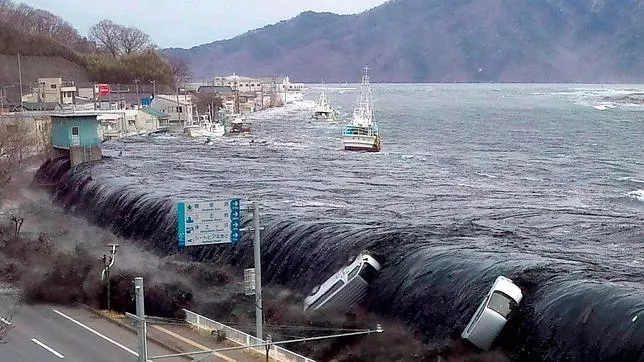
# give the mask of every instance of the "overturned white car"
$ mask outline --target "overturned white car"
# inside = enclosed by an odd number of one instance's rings
[[[313,288],[312,292],[304,301],[304,311],[313,311],[331,308],[351,308],[362,300],[366,294],[368,286],[376,277],[381,268],[380,263],[365,251],[363,251],[355,257],[351,264],[343,268],[329,278],[323,283]]]
[[[476,346],[484,350],[489,349],[513,312],[521,301],[523,296],[520,288],[514,284],[512,280],[502,276],[498,276],[492,287],[481,303],[468,324],[462,332],[461,337],[467,340]]]

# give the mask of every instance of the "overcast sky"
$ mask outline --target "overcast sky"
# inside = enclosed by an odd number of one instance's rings
[[[334,12],[340,14],[351,14],[358,13],[384,3],[386,0],[108,0],[91,1],[83,0],[15,0],[16,3],[22,2],[34,7],[46,10],[60,16],[72,24],[82,35],[86,37],[89,27],[103,19],[109,19],[116,23],[137,27],[149,34],[153,39],[154,43],[161,47],[181,47],[186,48],[236,36],[250,30],[290,18],[306,10]]]

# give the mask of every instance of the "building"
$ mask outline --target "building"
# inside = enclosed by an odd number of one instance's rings
[[[99,132],[99,127],[100,123],[95,113],[71,113],[69,114],[57,114],[51,116],[51,143],[54,155],[60,156],[64,155],[69,157],[72,166],[89,161],[101,160],[102,156],[100,145],[101,139]]]
[[[230,76],[225,76],[215,77],[213,83],[214,86],[221,86],[219,87],[227,86],[234,90],[237,90],[241,92],[258,92],[262,91],[262,83],[260,79],[252,78],[248,77],[240,76],[234,74]]]
[[[149,107],[162,112],[168,115],[168,126],[172,128],[182,128],[188,124],[192,123],[194,119],[194,106],[189,95],[165,95],[157,94],[152,100]]]
[[[33,88],[30,94],[23,95],[22,100],[23,102],[34,103],[57,103],[63,105],[74,104],[77,96],[77,88],[73,82],[65,81],[61,78],[38,78],[38,86]]]
[[[151,131],[155,131],[161,128],[168,126],[169,115],[153,108],[140,108],[136,116],[135,123],[136,129],[140,130]]]

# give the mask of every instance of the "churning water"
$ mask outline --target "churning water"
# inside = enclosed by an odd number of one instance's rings
[[[514,279],[524,290],[524,302],[496,342],[516,360],[644,360],[644,110],[626,95],[639,91],[632,86],[528,85],[457,85],[375,85],[374,94],[376,115],[383,139],[383,152],[373,154],[344,152],[339,138],[356,94],[354,89],[328,89],[332,104],[341,105],[342,122],[311,121],[310,111],[319,91],[310,91],[303,102],[249,116],[253,122],[253,135],[218,139],[213,147],[183,136],[145,137],[105,143],[103,153],[114,157],[71,174],[63,161],[50,162],[40,170],[38,178],[55,184],[56,199],[96,222],[163,252],[176,252],[176,200],[185,198],[218,199],[233,197],[262,200],[264,208],[263,260],[264,282],[284,285],[304,294],[339,268],[352,254],[367,248],[383,262],[384,268],[364,304],[372,311],[399,318],[423,334],[428,342],[457,338],[495,277],[501,274]],[[252,249],[248,235],[240,245],[191,249],[200,259],[246,267],[252,266]]]

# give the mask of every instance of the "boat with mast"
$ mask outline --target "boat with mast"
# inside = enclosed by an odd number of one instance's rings
[[[225,126],[226,134],[232,134],[249,133],[251,130],[251,124],[246,121],[246,119],[241,110],[239,96],[239,90],[235,90],[235,97],[234,112],[229,116],[224,113],[222,118],[225,120],[222,122]]]
[[[223,136],[225,132],[224,125],[218,122],[212,122],[209,114],[204,115],[199,115],[199,122],[195,124],[188,125],[184,127],[184,133],[185,133],[192,137],[219,137]]]
[[[319,120],[327,120],[331,121],[335,120],[336,112],[333,107],[329,104],[324,88],[316,104],[314,109],[312,118]]]
[[[381,147],[381,140],[378,128],[373,116],[373,105],[369,74],[368,73],[369,67],[365,66],[360,89],[360,93],[353,114],[351,122],[344,128],[342,138],[344,149],[351,151],[356,151],[379,152]]]

